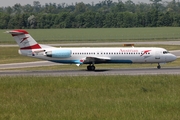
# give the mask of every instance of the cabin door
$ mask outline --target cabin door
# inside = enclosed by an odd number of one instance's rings
[[[155,59],[160,59],[160,51],[156,51],[155,55]]]

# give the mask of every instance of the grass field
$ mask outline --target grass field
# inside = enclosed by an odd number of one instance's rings
[[[55,120],[59,119],[66,120],[96,120],[154,120],[180,120],[180,91],[179,87],[180,83],[180,75],[164,75],[152,76],[147,76],[68,76],[64,77],[60,76],[56,77],[50,76],[38,77],[30,76],[20,76],[12,77],[8,76],[4,77],[0,76],[0,119],[5,120]],[[33,37],[41,43],[61,43],[70,42],[68,43],[77,42],[89,42],[120,41],[144,41],[169,40],[180,39],[180,28],[129,28],[127,29],[62,29],[28,30]],[[17,51],[19,47],[0,47],[1,58],[0,59],[0,64],[6,63],[27,62],[36,61],[39,60],[19,55]],[[5,30],[0,30],[1,33],[0,38],[0,44],[15,44],[15,43],[11,36],[3,33]],[[162,47],[171,50],[175,50],[180,49],[178,45],[171,46],[165,45],[149,45],[156,47]],[[36,70],[49,69],[60,69],[59,66],[53,66],[49,67],[31,68]],[[180,66],[180,59],[167,65],[175,67]],[[114,64],[112,67],[138,67],[138,65],[118,65]],[[81,69],[74,65],[72,66],[68,65],[61,67],[64,69]],[[110,65],[106,64],[102,66],[98,64],[98,68],[103,68],[105,67],[110,68]],[[148,45],[141,45],[144,46],[150,46]],[[23,68],[18,70],[24,70]]]
[[[96,119],[101,120],[169,120],[180,120],[180,97],[179,95],[180,91],[179,86],[180,84],[179,75],[161,75],[159,76],[95,76],[87,77],[89,76],[69,77],[32,77],[21,77],[23,76],[15,77],[0,77],[0,119],[5,120],[22,120],[55,120],[59,119],[68,120],[92,120]]]
[[[179,34],[180,28],[178,27],[159,27],[157,28],[108,28],[80,29],[31,29],[27,30],[38,42],[45,43],[53,43],[80,42],[94,42],[99,41],[97,42],[115,41],[113,42],[122,41],[141,41],[154,40],[169,40],[180,39],[180,32]],[[15,43],[11,36],[4,33],[7,30],[0,30],[0,43],[3,44],[15,44]]]

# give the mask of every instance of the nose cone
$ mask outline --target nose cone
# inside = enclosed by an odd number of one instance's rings
[[[170,62],[174,61],[178,58],[174,55],[172,54],[168,56],[167,60]]]

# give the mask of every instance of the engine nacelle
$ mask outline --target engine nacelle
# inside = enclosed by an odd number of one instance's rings
[[[71,55],[72,51],[70,50],[51,50],[53,51],[48,51],[46,52],[46,56],[54,58],[67,58],[71,57]]]

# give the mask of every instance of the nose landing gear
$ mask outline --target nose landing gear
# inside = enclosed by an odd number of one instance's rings
[[[161,67],[159,63],[158,64],[157,69],[161,69]]]

